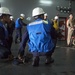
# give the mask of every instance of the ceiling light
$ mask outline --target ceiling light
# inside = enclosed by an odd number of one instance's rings
[[[52,1],[48,0],[41,0],[39,1],[41,5],[42,4],[51,5],[52,3]]]
[[[0,4],[2,2],[4,2],[4,0],[0,0]]]

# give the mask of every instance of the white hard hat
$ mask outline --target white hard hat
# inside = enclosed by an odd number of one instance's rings
[[[21,17],[25,17],[25,15],[24,14],[20,14]]]
[[[55,16],[54,19],[57,20],[58,18],[58,16]]]
[[[13,19],[15,17],[11,16],[10,15],[10,19]]]
[[[45,12],[44,16],[48,16],[47,12],[46,14]]]
[[[38,7],[37,7],[33,9],[32,13],[32,17],[43,14],[45,13],[42,8]]]
[[[9,14],[10,16],[10,12],[9,9],[5,7],[1,7],[0,10],[0,14]]]

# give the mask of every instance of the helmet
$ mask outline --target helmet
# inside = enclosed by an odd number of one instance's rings
[[[10,16],[10,20],[13,20],[14,17],[12,16]]]
[[[42,14],[44,14],[45,13],[42,8],[38,7],[37,7],[33,9],[32,13],[32,17]]]
[[[9,14],[10,16],[10,12],[9,9],[5,7],[1,7],[0,10],[0,14]]]
[[[24,14],[20,14],[21,17],[25,17],[25,15]]]
[[[46,14],[45,12],[44,16],[48,16],[47,12]]]
[[[58,18],[58,16],[55,16],[54,19],[57,20]]]
[[[11,16],[10,15],[10,19],[13,19],[15,17]]]

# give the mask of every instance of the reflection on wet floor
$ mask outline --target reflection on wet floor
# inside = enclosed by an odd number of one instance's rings
[[[31,62],[29,63],[17,65],[13,65],[11,60],[11,62],[5,62],[7,61],[1,62],[0,63],[0,75],[75,75],[75,48],[73,47],[66,47],[65,43],[63,41],[62,44],[60,40],[57,44],[55,51],[53,55],[54,61],[55,62],[49,65],[50,66],[45,66],[44,62],[45,64],[45,57],[40,57],[40,61],[41,59],[39,67],[32,67]],[[16,55],[17,57],[17,55],[19,44],[15,45],[14,43],[12,47],[12,51],[15,57]],[[26,47],[26,50],[28,50],[28,47]]]

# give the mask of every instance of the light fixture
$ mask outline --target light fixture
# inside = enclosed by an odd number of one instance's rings
[[[52,1],[48,0],[39,0],[39,2],[40,4],[46,6],[44,5],[49,6],[52,4]]]
[[[66,7],[58,6],[56,8],[59,12],[70,13],[71,12],[71,8],[70,7]]]
[[[4,2],[4,0],[0,0],[0,3]]]

